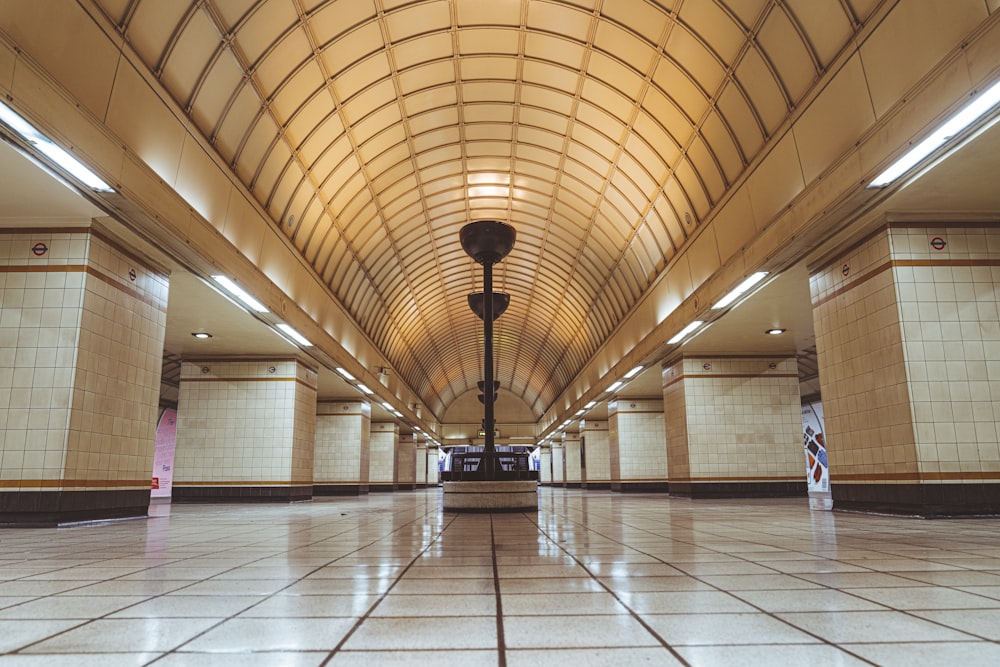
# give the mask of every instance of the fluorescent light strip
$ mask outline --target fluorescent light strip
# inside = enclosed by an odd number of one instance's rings
[[[267,313],[268,311],[265,306],[251,296],[227,277],[222,275],[213,275],[212,278],[223,287],[232,295],[238,298],[240,301],[253,310],[260,313]]]
[[[640,365],[633,368],[624,375],[624,379],[630,379],[636,375],[643,370],[644,366]]]
[[[364,393],[370,395],[374,393],[371,389],[364,384],[359,383],[358,388]]]
[[[591,401],[584,405],[585,409],[589,409],[593,408],[596,404],[596,401]]]
[[[760,271],[753,274],[741,283],[713,306],[712,309],[716,310],[724,308],[728,306],[762,280],[768,275],[768,272]]]
[[[616,381],[609,386],[607,391],[612,392],[616,390],[621,387],[624,383],[623,381]]]
[[[312,343],[289,325],[285,323],[278,323],[277,327],[287,335],[301,345],[306,346],[312,346]]]
[[[114,192],[113,188],[69,153],[57,145],[6,105],[0,103],[0,120],[60,167],[92,190],[104,192]]]
[[[669,344],[674,344],[679,342],[699,327],[705,323],[701,320],[695,320],[686,326],[667,342]]]
[[[1000,82],[997,82],[947,121],[929,136],[911,149],[875,178],[867,187],[871,188],[881,188],[891,183],[972,124],[982,117],[1000,102]]]
[[[382,401],[382,405],[385,409],[389,411],[393,411],[394,410],[393,406],[390,403]]]
[[[337,367],[335,370],[346,379],[350,381],[354,381],[357,379],[350,372],[345,369],[341,367]]]

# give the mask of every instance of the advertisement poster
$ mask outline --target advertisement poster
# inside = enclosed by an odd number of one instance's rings
[[[807,481],[811,506],[822,505],[828,510],[830,485],[828,459],[824,433],[822,403],[817,402],[802,405],[802,413],[804,444],[804,449],[807,471]]]
[[[176,410],[166,409],[161,416],[156,431],[151,498],[169,498],[171,494],[176,435]]]

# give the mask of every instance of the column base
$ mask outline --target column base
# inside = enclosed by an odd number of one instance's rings
[[[613,492],[628,493],[668,493],[671,489],[670,484],[666,481],[649,481],[639,482],[619,481],[617,482],[613,481],[609,483],[609,487]]]
[[[912,516],[926,518],[970,517],[977,516],[991,517],[1000,515],[1000,484],[992,483],[916,484],[846,484],[834,482],[831,486],[834,510]]]
[[[314,486],[180,486],[175,482],[172,491],[173,503],[184,503],[281,502],[294,502],[312,500]]]
[[[150,489],[139,490],[73,491],[0,491],[0,528],[19,527],[55,527],[74,523],[146,517],[150,501]]]
[[[317,484],[313,486],[313,496],[356,496],[365,495],[369,493],[368,485],[354,484]]]
[[[480,512],[521,511],[538,511],[538,484],[534,481],[469,481],[467,482],[445,482],[443,492],[443,509],[447,511]]]
[[[771,482],[678,482],[670,481],[670,495],[695,499],[757,498],[798,497],[807,497],[808,493],[806,482],[775,481]]]

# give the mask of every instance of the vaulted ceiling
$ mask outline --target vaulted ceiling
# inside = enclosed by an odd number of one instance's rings
[[[516,227],[517,245],[495,274],[496,288],[512,294],[511,305],[497,325],[497,376],[505,389],[521,397],[538,416],[546,410],[718,204],[872,13],[876,0],[332,0],[97,0],[97,4],[140,58],[425,404],[437,415],[482,378],[479,322],[467,309],[465,295],[481,288],[481,272],[458,244],[458,229],[471,220],[498,219]]]

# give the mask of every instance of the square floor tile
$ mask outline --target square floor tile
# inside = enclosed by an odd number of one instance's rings
[[[778,619],[763,613],[743,614],[646,615],[644,619],[666,642],[674,646],[693,645],[771,644],[806,644],[820,641]]]
[[[495,617],[450,618],[445,623],[439,618],[368,618],[344,644],[344,650],[478,649],[496,649],[498,645],[497,638],[497,623]]]
[[[901,612],[891,611],[855,611],[850,612],[794,613],[781,613],[776,616],[802,629],[836,644],[877,643],[889,640],[903,642],[928,641],[965,641],[977,638]]]
[[[544,617],[534,616],[521,617],[505,615],[503,622],[505,643],[508,648],[595,648],[656,646],[660,643],[637,621],[629,615]]]
[[[772,665],[814,665],[826,667],[862,667],[870,664],[834,646],[810,644],[806,645],[711,646],[678,646],[677,651],[692,665],[700,667],[758,667]]]
[[[605,667],[609,665],[627,666],[646,665],[657,667],[668,667],[683,665],[667,648],[648,648],[562,649],[509,649],[506,653],[506,667],[537,667],[541,665],[548,667]]]
[[[224,622],[183,646],[183,650],[197,652],[301,651],[332,651],[356,623],[356,619],[348,618],[235,618]]]
[[[25,653],[68,653],[121,652],[141,653],[170,651],[209,628],[219,621],[212,619],[153,619],[106,619],[96,620],[24,649]]]

